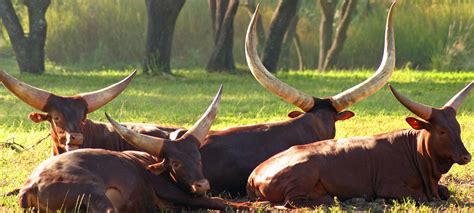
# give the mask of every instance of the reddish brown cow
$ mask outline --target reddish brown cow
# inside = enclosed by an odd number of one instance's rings
[[[87,119],[87,114],[92,112],[98,109],[112,100],[122,92],[130,82],[136,73],[136,70],[126,78],[119,82],[106,88],[90,93],[84,93],[69,97],[59,96],[41,89],[36,88],[29,85],[16,79],[0,69],[0,79],[6,88],[23,101],[34,108],[46,113],[47,114],[33,112],[28,116],[31,120],[37,123],[47,121],[51,124],[51,135],[54,142],[53,147],[53,155],[57,155],[70,150],[74,150],[80,148],[100,148],[117,151],[132,150],[136,150],[134,147],[124,141],[113,129],[109,124],[101,123]],[[126,126],[139,132],[157,137],[168,138],[170,132],[177,130],[179,128],[167,127],[163,127],[151,124],[139,124],[127,123]]]
[[[449,192],[446,187],[440,186],[438,182],[443,174],[447,173],[454,163],[462,165],[470,162],[471,156],[462,143],[460,126],[456,118],[456,113],[462,101],[473,87],[474,83],[472,82],[441,108],[433,108],[414,102],[403,96],[392,87],[390,89],[399,102],[423,120],[409,117],[405,120],[414,129],[397,131],[368,137],[358,137],[317,142],[311,144],[295,146],[274,156],[261,164],[253,171],[248,180],[248,194],[251,199],[265,200],[275,203],[285,203],[290,206],[313,206],[323,204],[332,204],[334,195],[343,201],[352,198],[359,197],[369,200],[380,198],[400,199],[408,197],[423,202],[449,198]]]
[[[256,79],[266,88],[283,99],[301,108],[304,112],[293,112],[289,113],[290,120],[279,122],[258,124],[231,128],[211,133],[206,139],[205,144],[200,150],[202,158],[204,175],[211,182],[211,192],[216,193],[226,191],[232,194],[246,194],[247,178],[255,167],[268,158],[294,145],[310,143],[316,141],[334,138],[335,134],[335,121],[344,120],[353,116],[352,112],[342,110],[363,99],[373,94],[381,88],[391,76],[395,65],[395,47],[391,14],[389,13],[386,25],[384,55],[380,66],[375,74],[362,83],[334,96],[322,99],[310,96],[291,87],[275,78],[262,64],[256,49],[256,24],[258,12],[256,11],[250,23],[247,34],[245,47],[248,65]]]
[[[206,135],[216,115],[221,93],[220,89],[214,100],[206,112],[196,124],[180,138],[175,140],[168,140],[137,133],[122,126],[107,116],[112,125],[124,139],[151,154],[130,151],[122,153],[98,149],[83,149],[56,156],[47,160],[35,169],[26,182],[20,192],[20,203],[23,208],[36,207],[43,211],[66,210],[70,211],[75,208],[88,209],[94,212],[119,211],[130,212],[148,212],[154,210],[154,204],[162,208],[171,205],[208,208],[224,209],[232,204],[219,199],[193,196],[187,192],[202,196],[209,188],[209,183],[203,176],[198,148]]]

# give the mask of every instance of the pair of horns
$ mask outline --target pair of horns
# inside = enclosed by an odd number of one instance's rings
[[[271,74],[263,65],[257,51],[256,22],[257,24],[259,4],[251,20],[247,31],[245,43],[245,50],[247,63],[252,73],[258,82],[265,88],[281,98],[307,112],[313,108],[315,104],[313,97],[292,87],[281,81]],[[392,23],[392,15],[396,0],[391,5],[387,18],[385,33],[385,38],[383,58],[379,67],[375,73],[365,81],[330,98],[333,106],[337,111],[341,111],[346,108],[372,95],[382,88],[391,76],[395,66],[395,45],[393,28]]]
[[[394,87],[389,84],[389,87],[392,93],[396,98],[399,102],[412,112],[419,117],[425,120],[430,120],[433,109],[432,107],[421,104],[411,100],[398,92]],[[474,84],[474,81],[472,81],[459,92],[450,99],[443,107],[451,107],[457,112],[462,102],[469,93],[472,88]]]
[[[4,71],[0,69],[0,80],[4,85],[8,89],[20,99],[32,107],[45,112],[45,108],[48,99],[53,93],[31,86],[25,83],[18,80]],[[87,105],[87,112],[89,113],[94,111],[98,109],[112,100],[122,92],[127,86],[133,78],[137,72],[135,69],[130,75],[121,81],[103,89],[88,93],[82,93],[78,95],[86,101]]]
[[[105,114],[107,118],[117,132],[128,142],[146,152],[158,156],[159,156],[165,142],[170,140],[150,136],[138,133],[123,126],[118,123],[112,119],[109,115]],[[221,99],[222,89],[222,84],[219,89],[212,102],[206,111],[201,117],[181,138],[186,138],[190,136],[194,137],[202,144],[212,124],[216,117],[218,109],[219,104]]]

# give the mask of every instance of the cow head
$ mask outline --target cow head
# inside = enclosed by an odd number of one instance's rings
[[[126,141],[140,149],[153,155],[158,157],[163,158],[163,162],[149,166],[149,170],[156,174],[158,174],[166,170],[170,172],[170,176],[178,183],[185,188],[195,194],[201,195],[210,189],[208,180],[204,178],[202,170],[201,157],[199,150],[217,114],[217,109],[219,104],[222,91],[222,85],[213,101],[204,114],[189,130],[180,137],[176,139],[164,139],[141,134],[133,131],[117,123],[106,114],[107,117],[114,128]],[[184,131],[178,130],[182,133]]]
[[[124,90],[137,72],[133,71],[128,77],[115,84],[100,90],[94,92],[78,94],[79,95],[65,97],[56,95],[47,91],[31,86],[14,78],[5,72],[0,70],[0,79],[6,88],[23,101],[34,108],[44,113],[33,112],[29,114],[29,119],[37,123],[47,121],[51,123],[51,133],[54,143],[54,154],[58,154],[79,148],[83,141],[84,136],[81,132],[82,127],[85,123],[88,113],[95,111],[112,100]]]
[[[333,133],[335,130],[334,123],[338,120],[344,120],[352,117],[354,113],[347,111],[342,111],[346,108],[370,96],[375,93],[383,87],[390,77],[395,67],[395,46],[393,29],[392,24],[392,14],[395,3],[393,3],[391,7],[387,17],[385,32],[385,40],[383,58],[379,67],[375,73],[363,82],[334,96],[322,99],[311,96],[290,86],[273,76],[263,65],[257,51],[257,46],[256,25],[258,17],[258,6],[252,18],[247,31],[245,45],[245,50],[247,63],[252,73],[258,82],[269,91],[280,97],[284,100],[300,108],[304,112],[290,112],[289,117],[296,117],[305,114],[304,116],[312,116],[320,118],[326,124],[333,123]]]
[[[423,120],[412,117],[408,117],[406,120],[411,127],[418,130],[426,130],[426,138],[429,155],[438,161],[450,165],[453,163],[457,163],[461,165],[469,163],[471,159],[471,155],[467,150],[464,145],[461,138],[461,128],[456,118],[456,114],[462,102],[474,85],[473,81],[463,89],[446,103],[442,108],[434,108],[413,101],[402,95],[389,84],[389,87],[396,99],[412,112]]]

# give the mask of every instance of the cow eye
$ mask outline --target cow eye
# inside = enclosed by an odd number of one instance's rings
[[[53,117],[53,120],[58,121],[59,121],[59,117]]]
[[[445,135],[447,133],[444,131],[440,131],[441,136],[442,135]]]
[[[175,168],[177,168],[181,166],[181,164],[179,162],[175,161],[172,162],[172,167]]]

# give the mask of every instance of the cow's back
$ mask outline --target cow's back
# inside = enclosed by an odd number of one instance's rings
[[[39,206],[53,210],[58,209],[72,209],[76,207],[78,199],[82,201],[85,208],[93,203],[88,202],[107,203],[104,192],[110,189],[119,191],[121,198],[117,202],[123,202],[122,210],[140,209],[145,210],[153,206],[152,199],[152,195],[145,181],[145,176],[146,170],[129,158],[131,157],[121,153],[97,149],[82,149],[50,158],[38,166],[26,182],[24,186],[20,191],[20,200],[23,208]]]
[[[82,130],[85,139],[83,145],[81,145],[81,148],[95,148],[116,151],[122,151],[133,150],[138,151],[140,149],[130,144],[121,137],[109,123],[96,122],[88,119]],[[164,127],[156,124],[136,123],[123,123],[122,125],[139,133],[161,138],[169,138],[171,133],[181,128],[176,127]]]
[[[387,189],[393,191],[398,189],[392,188],[407,184],[418,188],[422,183],[412,157],[416,153],[411,151],[412,143],[402,139],[397,139],[402,133],[392,133],[371,137],[357,137],[345,139],[321,141],[305,145],[296,146],[278,154],[259,165],[253,172],[249,178],[248,190],[257,198],[274,202],[281,202],[294,199],[300,195],[310,199],[324,195],[336,196],[341,200],[357,197],[361,197],[370,200],[376,197],[387,197],[391,199],[390,194],[386,194]],[[281,200],[282,196],[286,200]]]
[[[272,157],[265,161],[256,168],[249,177],[247,189],[249,194],[253,195],[256,198],[263,198],[263,200],[280,203],[287,201],[288,196],[309,195],[318,193],[322,190],[318,185],[322,184],[323,188],[333,195],[339,196],[351,191],[360,191],[361,188],[370,194],[372,185],[365,181],[371,167],[369,160],[365,151],[367,143],[355,140],[352,145],[350,141],[344,140],[327,140],[304,145],[295,146]],[[353,189],[354,185],[358,189]],[[357,173],[361,176],[356,177]]]

